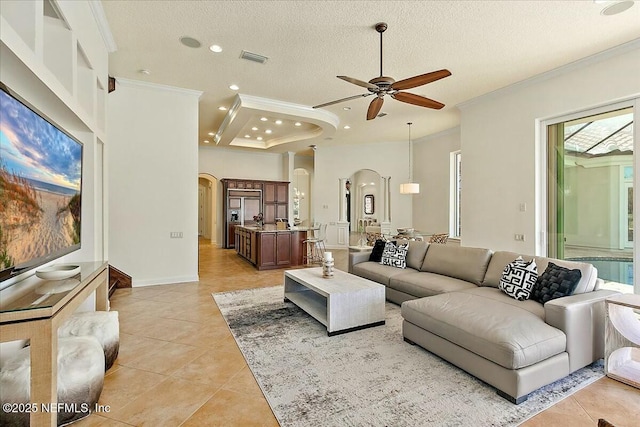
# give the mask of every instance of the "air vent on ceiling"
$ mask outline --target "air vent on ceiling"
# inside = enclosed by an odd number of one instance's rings
[[[259,63],[264,64],[268,59],[268,57],[254,53],[243,50],[241,53],[240,58]]]

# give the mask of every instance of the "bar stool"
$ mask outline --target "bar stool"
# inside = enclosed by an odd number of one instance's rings
[[[305,252],[303,256],[303,264],[321,263],[324,257],[325,245],[324,240],[325,240],[327,224],[320,224],[314,223],[313,232],[313,236],[303,241],[306,246]],[[316,230],[318,234],[316,236]]]

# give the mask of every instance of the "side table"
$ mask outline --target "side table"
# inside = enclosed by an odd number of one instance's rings
[[[611,378],[640,389],[640,295],[630,294],[621,294],[606,299],[605,353],[605,374]]]

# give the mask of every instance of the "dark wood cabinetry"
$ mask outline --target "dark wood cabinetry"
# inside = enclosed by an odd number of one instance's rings
[[[264,182],[264,211],[265,223],[275,223],[276,218],[288,218],[289,182]]]
[[[242,227],[235,228],[235,245],[237,253],[253,263],[256,264],[258,260],[257,253],[257,236],[256,232],[253,232]]]
[[[288,218],[289,199],[289,183],[285,181],[272,181],[233,179],[220,179],[223,187],[223,231],[224,247],[233,249],[236,245],[236,238],[235,227],[243,222],[245,226],[256,225],[252,219],[254,214],[262,212],[264,224],[275,224],[277,218]],[[249,214],[249,203],[245,203],[248,199],[253,199],[253,211]],[[261,200],[257,206],[255,201],[258,196]]]
[[[300,265],[303,263],[302,254],[303,242],[307,235],[306,231],[290,230],[259,230],[252,227],[247,228],[239,226],[235,230],[235,235],[236,249],[237,253],[255,265],[258,270],[272,269]]]
[[[285,267],[292,264],[291,255],[291,232],[275,232],[265,232],[259,233],[260,249],[258,259],[258,266],[260,269],[269,268],[276,268]]]

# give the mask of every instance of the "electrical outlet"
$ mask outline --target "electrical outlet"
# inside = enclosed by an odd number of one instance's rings
[[[525,241],[525,235],[523,234],[514,234],[514,239],[517,241]]]
[[[170,238],[183,238],[183,232],[170,232]]]

